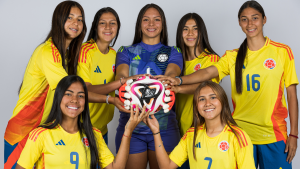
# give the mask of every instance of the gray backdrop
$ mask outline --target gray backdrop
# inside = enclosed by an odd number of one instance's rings
[[[6,125],[11,116],[18,99],[17,91],[21,83],[26,66],[35,48],[44,41],[50,29],[53,11],[60,0],[43,1],[31,0],[22,1],[18,0],[14,1],[2,0],[0,2],[1,29],[0,34],[1,57],[0,68],[1,80],[0,87],[1,93],[0,102],[1,106],[0,131],[1,135],[4,136]],[[100,8],[109,6],[113,8],[118,12],[121,22],[121,28],[119,37],[114,47],[117,51],[121,45],[130,45],[133,40],[134,30],[136,19],[139,11],[146,3],[157,3],[164,11],[166,16],[169,35],[169,45],[175,45],[177,24],[182,16],[189,12],[196,12],[204,19],[208,32],[211,45],[216,52],[222,56],[226,50],[238,48],[246,36],[242,31],[238,24],[237,14],[240,7],[245,1],[243,0],[216,0],[212,1],[206,0],[188,0],[184,1],[174,0],[154,0],[150,1],[130,0],[125,1],[115,0],[108,1],[98,0],[90,0],[88,1],[78,0],[85,10],[87,27],[89,31],[94,15]],[[300,69],[300,51],[298,39],[300,39],[299,26],[300,28],[300,0],[259,0],[265,11],[267,18],[267,22],[264,27],[264,35],[269,37],[273,40],[279,42],[289,45],[293,51],[295,58],[296,67],[299,79]],[[119,113],[115,111],[114,120],[108,124],[109,131],[108,136],[110,150],[115,153],[114,139],[118,123]],[[230,78],[226,77],[221,84],[225,89],[229,98],[231,97]],[[300,152],[298,148],[297,154],[293,162],[293,167],[296,168],[300,167]],[[3,139],[0,139],[0,161],[3,165],[4,154],[3,146],[4,144]],[[289,119],[287,118],[288,128],[289,130]],[[300,97],[300,92],[298,91],[298,97]]]

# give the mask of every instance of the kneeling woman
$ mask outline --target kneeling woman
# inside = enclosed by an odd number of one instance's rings
[[[217,169],[222,168],[226,169],[239,168],[255,169],[253,155],[253,146],[249,137],[244,131],[237,126],[231,115],[228,100],[225,92],[221,86],[211,81],[208,81],[201,83],[195,92],[194,99],[193,121],[194,127],[190,128],[184,135],[179,143],[168,157],[164,147],[159,132],[159,124],[153,115],[149,118],[145,118],[144,121],[155,134],[154,136],[155,144],[155,150],[159,166],[162,169],[175,169],[183,164],[189,158],[190,167],[200,169]]]
[[[59,82],[55,92],[53,105],[47,121],[42,125],[30,133],[26,145],[22,152],[16,169],[28,168],[32,168],[36,162],[36,168],[66,168],[75,167],[76,169],[81,168],[87,168],[94,169],[98,166],[109,169],[124,168],[128,157],[130,140],[132,132],[138,123],[147,115],[144,111],[140,114],[136,111],[135,116],[132,110],[130,119],[125,128],[121,145],[118,153],[115,159],[105,143],[101,133],[98,129],[92,127],[90,119],[88,101],[88,92],[84,81],[78,76],[72,75],[64,78]]]

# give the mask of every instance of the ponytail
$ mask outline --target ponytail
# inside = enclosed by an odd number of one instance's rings
[[[242,86],[243,88],[242,79],[242,75],[244,63],[246,57],[247,51],[247,38],[246,38],[241,45],[238,52],[236,60],[235,71],[235,80],[236,90],[238,94],[241,94],[242,92]]]

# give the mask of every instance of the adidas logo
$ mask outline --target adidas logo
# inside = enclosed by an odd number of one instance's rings
[[[137,56],[132,59],[135,60],[141,60],[141,59],[138,54]]]
[[[65,147],[65,142],[64,144],[63,140],[61,140],[55,145],[64,145]]]
[[[97,73],[102,73],[98,65],[96,69],[94,72]]]
[[[197,148],[201,148],[201,145],[199,141],[195,146]]]

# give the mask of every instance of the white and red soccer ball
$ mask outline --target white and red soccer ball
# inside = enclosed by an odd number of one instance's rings
[[[128,80],[125,84],[120,87],[119,92],[119,96],[120,100],[124,103],[124,108],[128,109],[129,110],[131,106],[132,105],[133,105],[133,109],[137,108],[141,111],[143,106],[146,105],[146,112],[150,110],[150,114],[153,114],[163,109],[165,113],[169,112],[174,104],[175,100],[175,95],[173,91],[167,90],[161,82],[156,79],[152,78],[148,76],[143,76],[136,80],[131,80],[133,79]],[[138,107],[135,106],[137,103]]]

